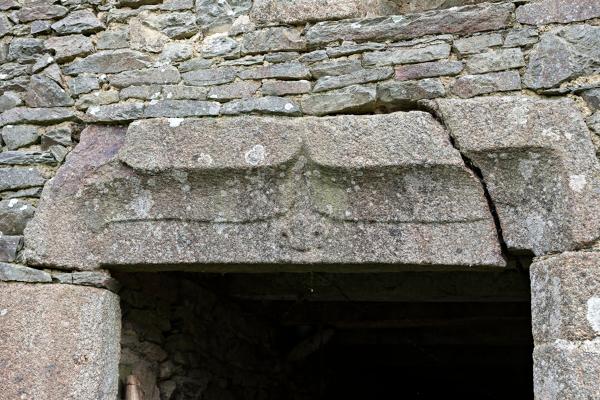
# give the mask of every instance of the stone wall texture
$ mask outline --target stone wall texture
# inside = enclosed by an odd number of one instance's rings
[[[568,291],[585,276],[543,278],[569,262],[547,260],[578,257],[579,251],[597,248],[600,231],[600,8],[599,0],[108,0],[0,0],[0,280],[15,297],[31,291],[62,291],[76,284],[95,294],[118,290],[107,269],[251,270],[256,263],[278,271],[291,264],[310,270],[318,265],[348,263],[358,272],[360,265],[459,266],[503,267],[515,256],[538,256],[541,267],[533,268],[534,284],[534,330],[538,339],[536,390],[539,399],[598,398],[588,377],[598,377],[597,335],[574,304],[587,289]],[[565,370],[583,379],[581,392],[568,392]],[[558,279],[574,282],[549,294],[544,291]],[[563,352],[571,364],[561,366],[557,354]],[[600,266],[585,258],[586,272]],[[571,318],[557,320],[549,308]]]

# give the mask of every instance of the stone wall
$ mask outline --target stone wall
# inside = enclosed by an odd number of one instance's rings
[[[229,262],[258,261],[281,240],[295,256],[277,252],[268,261],[320,262],[326,254],[336,261],[501,266],[517,254],[545,255],[593,248],[598,238],[599,175],[596,157],[600,149],[600,3],[596,0],[481,1],[477,0],[299,0],[0,0],[0,280],[44,284],[55,282],[115,289],[115,281],[102,268],[116,264]],[[311,206],[303,185],[278,184],[296,194],[296,218],[271,240],[263,226],[246,234],[257,241],[256,247],[243,243],[247,253],[226,251],[229,237],[211,246],[216,256],[204,252],[176,253],[190,245],[185,216],[181,236],[166,252],[159,233],[138,253],[141,241],[127,240],[149,231],[124,228],[112,236],[100,236],[98,227],[107,216],[131,222],[141,209],[144,219],[160,218],[173,200],[167,190],[157,197],[153,216],[143,202],[124,211],[109,208],[122,202],[121,193],[143,194],[156,183],[147,176],[165,174],[158,179],[186,188],[186,178],[179,170],[196,172],[198,186],[218,187],[205,171],[211,169],[230,172],[265,163],[290,165],[299,160],[290,176],[317,181],[323,203],[317,214],[356,228],[345,235],[333,234],[315,217],[301,218]],[[365,170],[412,167],[411,182],[435,182],[436,191],[425,184],[403,194],[416,199],[412,210],[395,210],[391,227],[362,238],[364,221],[389,223],[390,173],[372,190],[372,197],[358,195],[361,183],[372,184],[370,175],[362,179]],[[282,211],[270,204],[245,210],[242,201],[261,194],[232,188],[237,201],[225,217],[206,206],[196,218],[209,218],[221,234],[228,222],[243,223]],[[553,388],[562,368],[551,359],[550,345],[571,351],[561,336],[539,337],[538,362],[537,372],[557,379],[535,378],[540,399],[565,397]],[[278,161],[267,157],[261,147],[246,149],[248,129],[265,133],[268,145],[277,145],[280,132],[288,132],[298,146],[281,145]],[[304,157],[333,171],[350,170],[350,186],[328,182],[306,170]],[[350,190],[352,202],[328,209],[327,196]],[[269,188],[275,177],[261,172],[258,177],[245,174],[243,180]],[[35,215],[43,187],[46,200],[24,244],[24,229]],[[107,183],[116,176],[131,185],[116,194]],[[148,374],[155,374],[165,354],[152,354]],[[211,143],[212,124],[219,124],[226,140]],[[200,150],[204,145],[222,158],[215,161]],[[593,347],[597,340],[589,337],[571,339]],[[386,117],[335,116],[341,114],[390,114]],[[353,238],[348,248],[340,248],[338,238]],[[203,192],[194,194],[196,200],[214,199]],[[183,160],[193,149],[200,157]],[[95,246],[104,239],[101,258]],[[245,164],[238,164],[238,154],[245,154]],[[404,127],[388,135],[387,127]],[[73,160],[55,177],[65,160]],[[362,143],[351,135],[361,130]],[[559,372],[545,373],[549,364]],[[440,176],[422,171],[445,171]],[[97,271],[60,272],[64,269]],[[344,148],[345,140],[357,145]]]
[[[2,140],[0,179],[0,261],[23,262],[19,255],[25,223],[33,216],[41,189],[74,145],[83,126],[96,123],[125,124],[142,118],[169,117],[174,125],[183,117],[253,114],[296,116],[378,112],[423,108],[423,100],[445,97],[469,98],[482,95],[519,94],[531,97],[567,96],[574,99],[592,132],[599,133],[599,50],[598,1],[543,0],[528,3],[464,1],[405,1],[383,2],[351,0],[336,2],[239,1],[226,2],[191,0],[140,1],[25,1],[7,0],[0,3],[0,93],[0,121]],[[411,11],[422,14],[386,15]],[[591,135],[598,148],[598,135]]]

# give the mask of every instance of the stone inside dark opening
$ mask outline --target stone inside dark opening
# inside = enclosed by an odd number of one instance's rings
[[[527,271],[510,268],[503,270],[337,274],[317,273],[209,274],[174,272],[148,273],[114,273],[123,285],[120,292],[123,317],[122,356],[120,368],[122,387],[121,398],[125,398],[125,383],[128,376],[135,375],[145,399],[220,399],[437,399],[442,398],[479,399],[533,399],[532,374],[532,349],[529,282]]]

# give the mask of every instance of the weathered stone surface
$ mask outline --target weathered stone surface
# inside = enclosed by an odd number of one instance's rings
[[[415,104],[418,100],[431,99],[445,96],[445,89],[441,82],[437,79],[422,79],[424,80],[397,82],[388,82],[382,83],[377,86],[377,97],[378,101],[388,106],[409,108],[410,107],[414,108]]]
[[[47,164],[53,165],[56,164],[55,160],[52,155],[47,152],[29,151],[5,151],[0,153],[0,165],[22,165]]]
[[[79,10],[71,12],[64,18],[51,25],[53,30],[62,35],[69,34],[87,34],[99,31],[105,28],[104,24],[100,21],[92,11],[85,9],[87,10]]]
[[[0,285],[5,286],[7,285],[1,282],[17,282],[40,283],[44,283],[51,282],[51,276],[46,272],[21,265],[0,262]],[[0,305],[0,309],[4,309],[1,303]]]
[[[38,74],[31,77],[27,93],[24,100],[27,105],[34,108],[39,107],[61,107],[70,106],[74,104],[72,97],[54,80],[45,74]]]
[[[242,79],[307,79],[311,77],[310,70],[305,66],[297,62],[289,62],[287,63],[283,63],[251,68],[252,69],[246,69],[239,72],[239,77]]]
[[[221,107],[220,103],[212,101],[177,100],[163,100],[161,101],[153,101],[146,105],[144,109],[143,116],[146,118],[169,117],[175,119],[171,122],[174,124],[180,123],[174,120],[178,118],[200,116],[218,116]]]
[[[20,63],[31,63],[35,62],[37,58],[44,50],[44,41],[32,38],[14,38],[9,45],[8,60],[17,61]]]
[[[145,51],[147,52],[158,53],[162,51],[166,43],[169,42],[169,37],[161,32],[158,31],[145,25],[137,18],[133,18],[129,20],[128,30],[129,34],[129,47],[134,50]]]
[[[0,289],[0,306],[1,314],[0,335],[2,342],[0,349],[0,363],[5,366],[4,373],[0,375],[0,385],[6,398],[18,399],[24,394],[30,398],[43,399],[113,399],[117,397],[120,326],[120,313],[118,296],[106,290],[72,285],[2,283]]]
[[[301,115],[301,111],[297,104],[293,100],[281,97],[267,96],[247,99],[233,101],[225,104],[224,105],[221,112],[224,115],[253,114],[265,114],[278,115],[297,116]]]
[[[0,37],[2,37],[6,35],[11,32],[12,25],[9,20],[7,16],[1,13],[0,18]]]
[[[600,88],[596,88],[594,89],[586,90],[580,94],[587,104],[592,110],[599,110],[600,108]]]
[[[298,61],[304,64],[311,64],[320,61],[326,60],[329,58],[326,51],[324,50],[316,50],[311,52],[302,54],[299,58],[298,56]]]
[[[30,6],[24,7],[16,13],[19,21],[24,22],[29,22],[37,20],[53,19],[59,17],[61,17],[67,14],[68,10],[67,8],[59,5],[49,4],[44,4],[44,2],[38,2]]]
[[[363,62],[365,66],[378,66],[402,64],[407,64],[424,62],[448,58],[451,49],[450,45],[443,43],[418,47],[402,48],[384,51],[365,53],[363,56]]]
[[[317,2],[314,0],[298,0],[294,1],[280,0],[255,0],[250,16],[254,20],[260,24],[280,23],[289,24],[302,24],[309,22],[344,19],[363,16],[361,0],[326,0]]]
[[[420,12],[430,10],[435,10],[453,7],[476,4],[485,2],[488,0],[393,0],[393,2],[396,6],[393,11],[402,14]]]
[[[104,31],[99,33],[96,38],[96,48],[99,50],[107,50],[125,48],[129,46],[129,30],[125,28],[119,29],[113,29]]]
[[[39,108],[15,107],[0,114],[0,126],[15,124],[39,123],[43,124],[59,122],[75,119],[76,114],[72,109],[68,108],[54,107],[56,108]]]
[[[0,262],[6,262],[10,263],[15,261],[18,252],[22,246],[23,238],[21,235],[16,236],[6,235],[0,234]]]
[[[232,57],[239,56],[240,51],[238,42],[225,34],[215,34],[207,37],[203,40],[201,48],[202,56],[206,58],[209,58],[222,56],[227,57],[227,56]]]
[[[31,34],[34,35],[44,33],[50,33],[51,31],[51,22],[47,21],[36,20],[31,23]]]
[[[264,53],[278,51],[285,51],[304,50],[306,47],[306,42],[301,36],[299,31],[295,29],[278,27],[268,28],[244,34],[242,39],[241,48],[242,54],[251,54]]]
[[[476,74],[499,71],[521,67],[525,65],[525,61],[522,52],[519,48],[511,48],[509,49],[499,49],[473,55],[467,59],[467,68],[471,73]]]
[[[460,61],[437,61],[435,62],[430,62],[396,66],[395,71],[395,78],[399,80],[411,80],[442,76],[451,76],[459,74],[464,68],[464,64]]]
[[[222,67],[211,69],[190,71],[182,74],[183,81],[187,84],[200,86],[217,85],[232,82],[237,75],[237,70],[230,67]]]
[[[65,73],[75,75],[83,73],[117,73],[129,70],[141,69],[149,66],[151,61],[148,55],[134,50],[122,49],[124,50],[106,51],[99,51],[81,60],[72,63],[63,69]]]
[[[574,249],[600,237],[600,215],[596,212],[600,206],[600,169],[585,122],[572,101],[565,99],[558,101],[547,101],[521,97],[488,97],[474,100],[437,100],[441,114],[458,147],[482,172],[500,221],[505,242],[510,250],[531,251],[537,255]]]
[[[62,273],[56,272],[51,274],[53,281],[56,281],[60,283],[95,287],[103,289],[107,289],[113,292],[117,292],[120,286],[117,280],[111,277],[108,273],[93,271],[83,271],[79,272]]]
[[[264,80],[262,86],[261,91],[263,95],[270,96],[275,96],[292,95],[309,93],[311,90],[311,82],[306,80],[293,81],[273,80]]]
[[[215,100],[229,100],[250,97],[254,95],[261,86],[261,83],[257,81],[240,81],[228,84],[212,87],[208,94],[208,99]]]
[[[523,80],[524,84],[533,89],[550,88],[559,84],[564,81],[584,75],[600,73],[600,27],[587,25],[576,25],[554,29],[542,35],[540,41],[530,54],[528,66]]]
[[[508,32],[504,41],[504,47],[511,47],[524,46],[536,43],[539,39],[539,35],[537,29],[531,28],[523,28],[519,29],[515,29]]]
[[[524,24],[541,25],[551,23],[565,23],[588,20],[593,18],[600,17],[600,3],[596,0],[539,0],[524,5],[518,8],[516,12],[517,21]]]
[[[206,69],[211,68],[213,64],[213,60],[209,59],[199,58],[192,58],[192,59],[184,62],[179,65],[180,72],[188,72],[202,69]],[[220,65],[227,65],[225,62]],[[262,64],[262,59],[260,61]]]
[[[335,60],[330,60],[321,62],[310,66],[310,72],[313,77],[317,79],[327,76],[334,76],[350,74],[354,72],[362,70],[362,64],[360,60],[356,59],[337,59]]]
[[[453,43],[454,48],[461,54],[474,54],[486,50],[491,47],[498,46],[502,45],[503,42],[501,34],[493,33],[491,34],[484,34],[455,40]]]
[[[196,9],[198,22],[203,29],[207,28],[214,31],[224,31],[239,15],[246,14],[251,9],[253,4],[252,0],[225,0],[221,1],[217,0],[196,0]]]
[[[303,96],[301,101],[302,109],[305,114],[318,116],[338,113],[367,112],[374,110],[376,99],[376,89],[373,87],[356,85],[332,91],[326,93]]]
[[[115,87],[120,88],[137,85],[162,84],[167,84],[178,83],[181,78],[177,68],[170,66],[165,66],[166,67],[140,69],[132,71],[125,71],[108,77],[110,84]]]
[[[36,127],[29,125],[22,125],[10,126],[10,125],[2,128],[1,134],[2,140],[6,146],[8,150],[15,150],[22,147],[35,143],[39,138]]]
[[[91,106],[87,109],[86,115],[94,122],[108,122],[127,121],[131,121],[145,117],[144,116],[144,110],[145,106],[144,103],[132,102],[124,103],[105,105]]]
[[[92,269],[102,265],[159,265],[235,262],[342,262],[462,265],[503,265],[494,225],[478,180],[464,166],[460,155],[451,145],[442,126],[427,113],[413,112],[371,116],[344,116],[325,118],[288,118],[256,117],[180,120],[153,119],[133,123],[125,135],[122,128],[88,127],[69,159],[43,193],[36,217],[26,230],[27,258],[33,264],[56,265],[71,269]],[[227,186],[223,174],[238,182],[234,187]],[[87,199],[102,198],[92,205]],[[207,191],[209,182],[216,187]]]
[[[324,44],[340,40],[363,41],[376,40],[380,41],[388,39],[397,40],[414,38],[431,34],[450,33],[468,34],[483,31],[501,29],[507,26],[514,7],[511,3],[485,3],[480,5],[454,8],[446,10],[401,16],[384,17],[321,22],[316,24],[308,29],[306,35],[307,40],[311,45]]]
[[[48,149],[51,146],[56,145],[69,146],[73,144],[72,138],[75,128],[75,124],[67,122],[50,128],[45,131],[42,136],[41,141],[41,148],[44,150]]]
[[[184,61],[190,59],[193,55],[194,51],[192,43],[176,42],[166,43],[160,55],[160,60],[168,63],[179,62]]]
[[[199,28],[196,22],[196,17],[192,12],[187,12],[152,13],[145,11],[140,13],[139,17],[144,24],[159,31],[171,39],[182,39],[189,38],[198,32]]]
[[[208,88],[202,87],[191,86],[177,85],[168,85],[163,87],[162,93],[162,97],[166,99],[180,100],[184,99],[197,100],[204,100],[207,98]]]
[[[572,341],[590,340],[600,336],[600,252],[567,252],[562,254],[535,260],[531,267],[532,309],[532,319],[534,341],[539,344],[560,339]]]
[[[454,83],[451,88],[451,92],[463,98],[468,98],[484,94],[499,92],[521,90],[521,80],[518,71],[503,71],[477,75],[467,75],[459,77]]]
[[[24,201],[16,199],[12,199],[10,200],[4,200],[0,201],[0,233],[7,235],[21,235],[26,225],[33,216],[36,208]]]
[[[340,46],[330,47],[326,50],[328,56],[332,58],[370,51],[374,51],[383,50],[386,46],[382,43],[357,43],[350,41],[344,41]]]
[[[54,50],[55,54],[54,58],[60,63],[71,61],[77,57],[84,57],[94,52],[94,47],[90,38],[83,35],[77,34],[78,35],[58,36],[50,37],[45,42],[46,48]]]
[[[552,343],[547,343],[536,346],[533,353],[534,365],[534,390],[536,398],[543,399],[564,399],[583,400],[600,398],[600,385],[598,385],[598,376],[600,376],[600,340],[596,339],[591,341],[573,342],[558,340]]]
[[[346,87],[352,85],[381,81],[390,78],[394,73],[394,69],[391,67],[382,67],[378,68],[372,68],[359,70],[346,75],[334,76],[329,76],[323,77],[318,80],[313,88],[313,92],[319,92]]]
[[[300,57],[300,53],[293,51],[283,51],[270,53],[264,55],[264,61],[271,63],[279,63],[291,61],[298,59]]]
[[[33,168],[0,168],[0,191],[13,190],[28,188],[34,186],[40,186],[44,184],[45,180],[37,169]]]
[[[84,110],[90,107],[97,106],[112,104],[118,102],[120,98],[118,90],[98,90],[93,92],[79,96],[75,104],[75,107],[80,110]]]
[[[0,97],[0,113],[20,105],[22,104],[22,100],[19,94],[14,92],[6,91]]]
[[[586,119],[586,122],[591,131],[595,133],[596,135],[600,136],[600,111],[597,111],[591,116]]]
[[[97,77],[92,75],[81,75],[68,79],[68,85],[70,90],[73,95],[79,95],[91,92],[91,91],[99,89],[99,81]]]

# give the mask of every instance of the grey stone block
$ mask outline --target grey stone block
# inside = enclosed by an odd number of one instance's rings
[[[252,69],[246,69],[239,72],[239,77],[242,79],[307,79],[311,77],[310,70],[302,64],[298,62],[289,62],[287,63],[283,63],[251,68]]]
[[[442,43],[416,47],[392,49],[384,51],[363,53],[363,64],[366,66],[377,66],[418,63],[448,58],[451,48],[449,44]]]
[[[573,341],[589,340],[600,336],[600,252],[567,252],[562,254],[538,259],[531,265],[532,313],[532,319],[534,340],[539,344],[553,341],[558,339]]]
[[[309,28],[306,33],[307,42],[311,45],[326,44],[340,40],[353,41],[366,41],[375,40],[380,41],[389,39],[394,40],[410,39],[427,35],[447,33],[467,34],[484,31],[501,29],[507,26],[514,9],[514,5],[507,3],[485,3],[480,5],[459,7],[436,12],[422,13],[401,16],[381,17],[335,21],[319,22]]]
[[[99,51],[87,57],[72,63],[63,69],[66,74],[76,75],[84,73],[117,73],[125,71],[138,69],[148,67],[151,61],[150,57],[146,54],[137,51],[126,49],[120,50],[107,50]]]
[[[300,108],[293,100],[281,97],[269,96],[252,98],[237,100],[224,104],[221,113],[225,115],[252,114],[265,114],[294,116],[298,116],[302,114]]]
[[[590,135],[582,116],[571,100],[563,99],[556,101],[539,100],[520,97],[491,97],[467,100],[437,100],[441,114],[459,149],[480,168],[499,217],[505,241],[510,251],[531,251],[537,255],[575,249],[600,237],[600,170]]]
[[[536,399],[545,400],[557,400],[561,399],[578,400],[600,399],[600,340],[596,339],[592,341],[572,342],[561,340],[536,346],[533,354],[534,364],[534,390]]]
[[[120,325],[119,297],[107,290],[71,285],[0,283],[0,335],[3,339],[3,344],[0,348],[0,364],[7,366],[0,376],[0,385],[3,389],[3,396],[8,399],[20,398],[24,392],[32,398],[47,399],[76,399],[87,400],[117,399]]]
[[[254,54],[281,51],[303,51],[306,47],[306,40],[300,35],[300,31],[291,28],[277,27],[272,28],[267,28],[251,32],[245,33],[242,38],[241,47],[242,54]]]
[[[35,207],[25,201],[16,199],[12,199],[8,200],[4,200],[0,201],[0,233],[6,235],[21,235],[26,225],[33,216],[35,211]]]
[[[94,12],[86,9],[82,10],[77,10],[70,13],[64,18],[51,25],[52,29],[61,35],[70,34],[87,34],[99,31],[105,28],[104,24],[97,18]]]
[[[539,43],[535,45],[529,57],[529,62],[523,80],[526,86],[533,89],[542,89],[554,87],[567,80],[586,75],[600,73],[600,27],[588,25],[575,25],[554,29],[542,35]]]
[[[394,69],[391,67],[382,67],[378,68],[372,68],[362,69],[345,75],[333,76],[328,76],[318,79],[313,88],[314,93],[341,88],[353,85],[381,81],[390,78],[394,73]]]
[[[491,216],[480,183],[464,165],[459,153],[453,148],[443,127],[430,114],[419,112],[366,116],[343,116],[320,118],[251,117],[206,118],[185,120],[162,119],[144,120],[131,124],[126,134],[121,127],[87,127],[77,147],[44,192],[35,218],[26,231],[28,263],[91,270],[101,265],[144,265],[145,269],[174,264],[193,266],[217,262],[223,271],[238,262],[285,263],[390,263],[412,265],[504,265]],[[99,189],[103,191],[102,201],[92,213],[90,198],[97,198]],[[81,188],[83,173],[86,181],[82,197],[72,195]],[[96,176],[105,183],[96,186]]]
[[[541,25],[552,23],[565,23],[588,20],[593,18],[600,17],[600,3],[596,0],[539,0],[519,7],[516,12],[517,21],[524,24]]]
[[[25,168],[15,167],[13,168],[0,168],[0,191],[23,189],[35,186],[42,186],[45,182],[45,180],[37,169],[33,168]]]
[[[521,79],[518,71],[503,71],[485,74],[460,76],[451,86],[451,91],[458,96],[464,98],[468,98],[490,93],[521,90]]]
[[[505,70],[510,69],[519,68],[525,65],[525,61],[522,52],[519,48],[512,48],[508,49],[502,49],[494,50],[470,56],[466,61],[466,65],[469,72],[475,74],[485,73]]]
[[[454,41],[453,45],[458,52],[463,55],[470,54],[474,54],[488,49],[491,47],[498,46],[502,45],[503,41],[501,35],[497,33],[493,33],[489,34],[485,34],[459,39]]]
[[[268,24],[279,23],[300,25],[308,22],[312,22],[328,20],[336,20],[363,16],[363,0],[298,0],[294,1],[280,0],[255,0],[250,16],[255,21],[259,24]]]
[[[23,236],[19,235],[6,235],[0,234],[0,262],[7,262],[9,263],[14,262],[17,256],[17,252],[21,249],[23,241]]]
[[[438,61],[434,62],[430,62],[414,64],[396,66],[395,71],[395,78],[398,80],[412,80],[443,76],[453,76],[459,74],[464,68],[463,62],[459,61]]]
[[[0,263],[0,285],[4,285],[1,282],[16,282],[39,283],[47,283],[52,281],[50,274],[44,271],[17,264],[11,264],[3,262]]]
[[[377,86],[377,97],[379,102],[387,106],[395,108],[415,108],[416,101],[427,99],[432,99],[440,97],[444,97],[446,93],[443,84],[437,79],[425,79],[416,81],[390,82],[386,82],[382,83]]]
[[[358,85],[354,85],[344,88],[330,91],[326,93],[306,95],[302,97],[301,102],[303,112],[308,115],[316,115],[318,116],[341,113],[356,113],[373,111],[376,104],[376,88]]]

